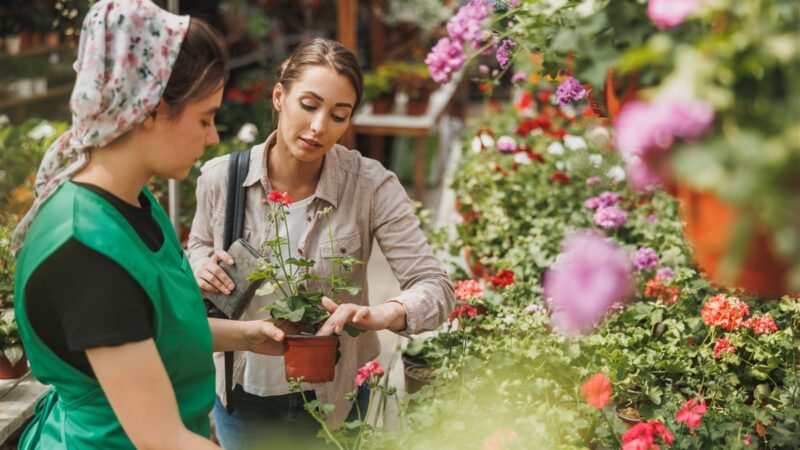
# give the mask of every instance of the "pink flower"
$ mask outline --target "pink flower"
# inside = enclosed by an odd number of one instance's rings
[[[365,381],[371,378],[370,385],[376,384],[385,371],[379,364],[377,361],[372,361],[367,363],[359,369],[356,377],[355,382],[357,386],[361,386]]]
[[[502,153],[513,153],[517,147],[517,144],[514,138],[506,135],[503,135],[498,138],[496,145],[497,150]]]
[[[461,43],[451,41],[447,38],[441,38],[431,50],[424,61],[428,68],[433,80],[441,84],[448,82],[451,78],[453,73],[461,69],[466,60],[466,57],[463,51]]]
[[[707,409],[705,401],[701,399],[698,404],[698,400],[693,398],[686,402],[682,403],[680,409],[676,412],[675,417],[676,421],[680,423],[685,423],[690,429],[700,425],[702,416],[706,413]]]
[[[516,47],[516,43],[508,39],[504,39],[499,47],[496,52],[496,58],[501,69],[506,69],[510,63],[510,50]]]
[[[649,247],[640,247],[636,252],[633,259],[633,263],[636,268],[640,270],[650,270],[655,269],[659,261],[659,257],[655,250]]]
[[[581,387],[581,394],[585,397],[588,404],[596,408],[601,409],[606,405],[610,404],[612,391],[611,382],[607,376],[604,373],[600,372],[589,378]]]
[[[527,77],[526,73],[523,71],[517,71],[512,75],[511,82],[514,83],[520,83],[525,81]]]
[[[729,338],[726,336],[722,338],[718,338],[715,344],[713,351],[714,358],[719,359],[725,353],[735,353],[736,349],[731,342]]]
[[[598,196],[599,202],[599,207],[606,207],[615,206],[620,200],[620,195],[609,191],[605,191]]]
[[[779,329],[773,318],[772,318],[770,314],[764,314],[766,315],[757,316],[750,319],[744,321],[743,324],[744,326],[753,330],[757,334],[771,334]]]
[[[702,2],[702,0],[649,0],[647,12],[648,16],[654,24],[660,28],[672,28],[682,23],[685,19],[696,11]]]
[[[483,64],[482,64],[480,65],[479,66],[479,72],[482,74],[488,74],[489,72],[489,68],[487,65]]]
[[[501,450],[505,448],[505,444],[516,439],[518,435],[510,428],[504,427],[498,429],[491,435],[484,440],[482,450]]]
[[[675,139],[697,140],[714,121],[714,110],[710,105],[699,101],[673,100],[661,100],[655,102],[633,101],[625,104],[615,122],[617,147],[626,162],[629,181],[634,188],[641,191],[652,188],[660,184],[661,178],[660,173],[664,170],[660,166],[665,154],[671,149]]]
[[[671,280],[673,277],[673,272],[672,268],[669,267],[665,267],[660,269],[657,271],[657,277],[658,277],[663,280]]]
[[[455,307],[451,313],[448,320],[452,322],[457,319],[462,319],[466,317],[472,318],[476,318],[478,315],[477,309],[471,305],[466,304],[462,304]]]
[[[751,434],[750,436],[749,434],[744,436],[743,441],[745,446],[749,446],[751,442]]]
[[[482,298],[483,294],[483,290],[477,281],[473,280],[458,280],[455,290],[455,294],[458,300],[465,302],[471,299],[478,300]]]
[[[286,192],[282,193],[274,189],[268,196],[267,200],[272,203],[289,206],[292,204],[292,200],[290,196]]]
[[[557,88],[556,95],[559,104],[566,105],[574,101],[580,100],[586,96],[587,92],[579,80],[570,76],[565,79]]]
[[[617,228],[625,224],[628,218],[625,212],[613,206],[611,207],[602,207],[598,208],[594,216],[594,220],[597,225],[603,228],[609,229],[610,228]]]
[[[544,277],[544,294],[550,301],[553,312],[552,321],[555,328],[567,331],[585,331],[601,319],[615,302],[627,300],[632,292],[630,260],[626,253],[616,245],[608,241],[600,233],[583,231],[574,233],[565,239],[562,252],[559,256],[556,264],[547,271]]]
[[[586,199],[583,204],[584,207],[590,210],[595,210],[600,207],[600,199],[597,197],[591,197],[587,199]]]
[[[460,7],[455,15],[448,21],[447,26],[448,34],[453,41],[460,44],[468,43],[475,49],[482,47],[489,39],[491,33],[483,29],[483,26],[491,16],[491,5],[487,2],[483,0],[471,0],[470,2]]]
[[[602,181],[601,177],[597,176],[593,176],[588,178],[587,177],[586,184],[589,185],[596,185],[601,183]]]

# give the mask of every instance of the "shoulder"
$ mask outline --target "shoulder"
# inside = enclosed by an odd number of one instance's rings
[[[201,176],[207,180],[214,180],[227,177],[228,162],[230,159],[230,154],[223,155],[213,158],[203,164],[200,169],[201,173]]]
[[[360,181],[375,185],[393,179],[397,179],[394,173],[385,168],[381,163],[373,159],[363,156],[358,150],[350,149],[336,143],[333,150],[338,158],[340,170],[352,177]]]

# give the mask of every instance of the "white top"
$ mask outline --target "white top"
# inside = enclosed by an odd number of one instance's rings
[[[283,356],[272,356],[262,355],[250,352],[245,352],[246,364],[243,376],[243,388],[245,392],[263,397],[281,395],[289,394],[289,385],[286,380]],[[288,207],[287,222],[289,230],[289,243],[292,257],[299,257],[297,251],[301,236],[304,234],[307,224],[306,217],[308,208],[314,196],[310,196],[302,200],[293,203]],[[279,290],[277,292],[269,295],[255,297],[243,315],[243,320],[263,319],[269,317],[268,313],[260,310],[264,307],[278,300]],[[285,238],[287,229],[281,224],[278,230],[278,235]],[[282,253],[286,259],[289,250],[286,245],[282,247]],[[312,389],[309,385],[303,384],[303,390]]]

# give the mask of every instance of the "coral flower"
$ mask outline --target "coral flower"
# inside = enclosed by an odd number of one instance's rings
[[[728,297],[723,294],[719,294],[706,301],[702,308],[701,315],[708,326],[717,326],[725,330],[730,331],[738,329],[743,323],[743,318],[749,314],[749,310],[746,304],[736,297]]]
[[[455,290],[455,294],[458,300],[466,302],[471,299],[477,300],[482,298],[483,294],[483,290],[476,280],[458,280]]]
[[[362,367],[358,371],[355,381],[356,385],[360,386],[367,380],[374,376],[373,382],[377,383],[377,380],[384,374],[384,370],[377,361],[372,361],[367,363]]]
[[[715,344],[713,351],[714,358],[720,359],[724,353],[735,353],[736,349],[731,342],[729,338],[726,336],[722,338],[718,338]]]
[[[604,373],[600,372],[589,378],[581,387],[581,394],[585,397],[588,404],[596,408],[601,409],[606,405],[610,404],[612,391],[610,381]]]
[[[666,445],[671,444],[674,440],[674,436],[661,422],[654,420],[649,421],[638,423],[626,431],[622,436],[623,445],[621,450],[659,450],[660,448],[656,441],[658,437]]]

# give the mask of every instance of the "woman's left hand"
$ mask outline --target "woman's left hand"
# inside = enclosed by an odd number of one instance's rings
[[[332,314],[316,334],[320,336],[342,333],[345,325],[349,324],[361,329],[375,330],[390,329],[396,332],[406,328],[406,317],[405,308],[398,302],[387,302],[380,305],[367,307],[350,303],[337,304],[325,296],[322,301],[324,307]]]
[[[256,353],[267,355],[279,356],[284,354],[283,340],[285,335],[284,331],[271,322],[266,320],[255,320],[244,322],[248,325],[244,332],[244,336],[247,350]]]

